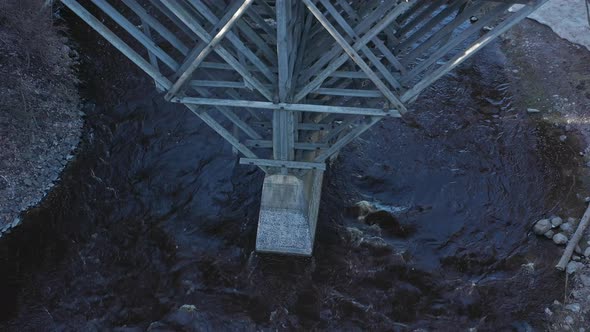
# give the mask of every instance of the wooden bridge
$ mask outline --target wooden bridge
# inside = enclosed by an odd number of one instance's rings
[[[232,145],[235,151],[241,154],[240,163],[257,166],[266,173],[263,185],[256,246],[257,251],[305,255],[312,253],[324,171],[328,160],[347,144],[385,117],[401,118],[407,111],[407,107],[423,90],[543,4],[545,0],[223,0],[60,0],[69,8],[150,76],[168,101],[183,104]],[[522,4],[518,10],[509,10],[513,4]]]

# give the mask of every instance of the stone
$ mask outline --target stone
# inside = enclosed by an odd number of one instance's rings
[[[549,220],[550,219],[541,219],[535,223],[533,230],[535,234],[540,235],[544,234],[551,229],[551,224]]]
[[[557,227],[559,226],[563,223],[563,219],[559,217],[554,217],[550,220],[552,227]]]
[[[590,276],[583,274],[582,274],[579,276],[580,280],[585,287],[590,287]]]
[[[572,274],[579,270],[579,269],[583,267],[583,263],[572,261],[571,261],[567,264],[566,269],[566,271],[568,274]]]
[[[559,245],[566,244],[568,241],[568,237],[561,233],[558,233],[554,235],[553,238],[552,237],[554,243]]]
[[[565,309],[573,312],[576,313],[580,312],[581,308],[580,304],[576,303],[572,303],[565,306]]]
[[[572,258],[573,261],[581,261],[581,257],[577,255],[573,255]]]
[[[359,218],[363,218],[369,214],[375,211],[375,209],[373,205],[367,201],[363,201],[356,202],[355,206],[357,210],[356,212]]]
[[[540,113],[541,111],[537,109],[531,108],[527,108],[527,112],[530,113]]]
[[[574,250],[575,253],[581,255],[583,254],[583,252],[580,246],[578,245],[577,244]]]
[[[555,233],[553,230],[551,230],[547,231],[545,234],[544,232],[544,236],[548,238],[548,239],[552,239]]]
[[[590,203],[590,196],[586,197],[585,197],[584,201],[587,203]]]
[[[574,226],[572,224],[568,223],[564,223],[559,226],[560,230],[566,234],[566,235],[570,235],[573,234],[574,230]]]
[[[565,142],[567,138],[567,136],[565,135],[561,135],[560,137],[559,135],[559,139],[561,142]]]
[[[570,316],[568,316],[565,318],[565,322],[570,325],[572,325],[574,323],[574,319]]]
[[[567,220],[567,222],[573,225],[577,224],[577,219],[576,219],[572,217],[568,217]]]
[[[549,316],[549,317],[553,315],[553,313],[549,308],[545,308],[545,309],[544,311],[547,316]]]

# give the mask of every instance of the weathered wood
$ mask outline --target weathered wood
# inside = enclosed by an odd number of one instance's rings
[[[563,271],[566,267],[569,262],[572,255],[575,249],[583,235],[590,222],[590,204],[586,210],[575,232],[569,241],[563,254],[556,266],[557,269]]]

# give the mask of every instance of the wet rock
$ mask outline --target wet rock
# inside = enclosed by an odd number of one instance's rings
[[[583,252],[580,246],[578,245],[576,245],[575,249],[574,247],[574,252],[577,254],[582,255],[583,253]]]
[[[549,308],[545,308],[545,309],[544,311],[547,316],[551,317],[553,314],[553,313]]]
[[[367,215],[375,211],[375,207],[370,203],[367,201],[358,201],[352,209],[352,214],[356,216],[359,220],[363,220]]]
[[[573,312],[576,313],[580,312],[581,308],[580,304],[576,303],[572,303],[565,306],[565,309]]]
[[[527,111],[529,113],[540,113],[541,111],[537,109],[532,108],[528,108]]]
[[[387,211],[380,210],[369,214],[365,217],[365,222],[370,225],[377,225],[384,231],[395,236],[405,237],[411,234],[411,229],[402,225],[396,217]]]
[[[574,226],[572,224],[568,223],[564,223],[559,226],[559,227],[561,231],[567,235],[569,235],[573,234],[574,230]]]
[[[547,231],[545,234],[544,232],[544,236],[548,238],[548,239],[552,239],[555,233],[553,230],[551,230]]]
[[[571,261],[567,264],[566,269],[566,271],[568,274],[572,274],[579,270],[579,269],[583,267],[583,263],[572,261]]]
[[[559,135],[559,139],[561,142],[565,142],[567,140],[567,136],[565,135],[561,135],[560,137]]]
[[[566,244],[568,241],[568,237],[561,233],[558,233],[554,235],[553,238],[552,237],[554,243],[559,245]]]
[[[565,323],[570,325],[574,324],[574,320],[573,317],[569,316],[567,316],[564,321],[565,321]]]
[[[549,231],[551,228],[551,223],[549,219],[541,219],[535,223],[533,230],[535,234],[540,235],[542,235]]]
[[[552,227],[557,227],[559,226],[563,223],[563,219],[559,217],[554,217],[550,220]]]
[[[590,247],[586,248],[584,252],[584,256],[588,258],[589,256],[590,258]]]
[[[365,247],[375,250],[380,251],[390,251],[391,247],[389,245],[383,238],[375,236],[371,236],[373,237],[366,237],[362,239],[362,246]]]

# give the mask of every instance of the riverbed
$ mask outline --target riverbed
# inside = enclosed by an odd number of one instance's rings
[[[79,25],[71,29],[87,67],[82,72],[84,93],[96,106],[87,118],[81,153],[68,167],[58,188],[37,208],[29,212],[20,228],[0,241],[1,299],[0,330],[100,330],[126,327],[127,331],[304,329],[373,330],[494,330],[543,328],[543,307],[563,294],[564,278],[552,268],[559,255],[553,244],[530,233],[534,221],[551,214],[565,214],[580,210],[575,170],[582,162],[576,141],[560,142],[558,130],[526,112],[513,88],[500,41],[495,42],[434,85],[413,104],[408,120],[386,119],[344,149],[329,168],[324,183],[314,255],[310,258],[255,254],[254,249],[259,203],[263,174],[254,167],[239,165],[231,147],[182,106],[167,103],[148,80],[94,33]],[[399,223],[405,231],[365,224],[352,212],[356,201],[369,201]],[[104,52],[96,55],[97,44]]]

